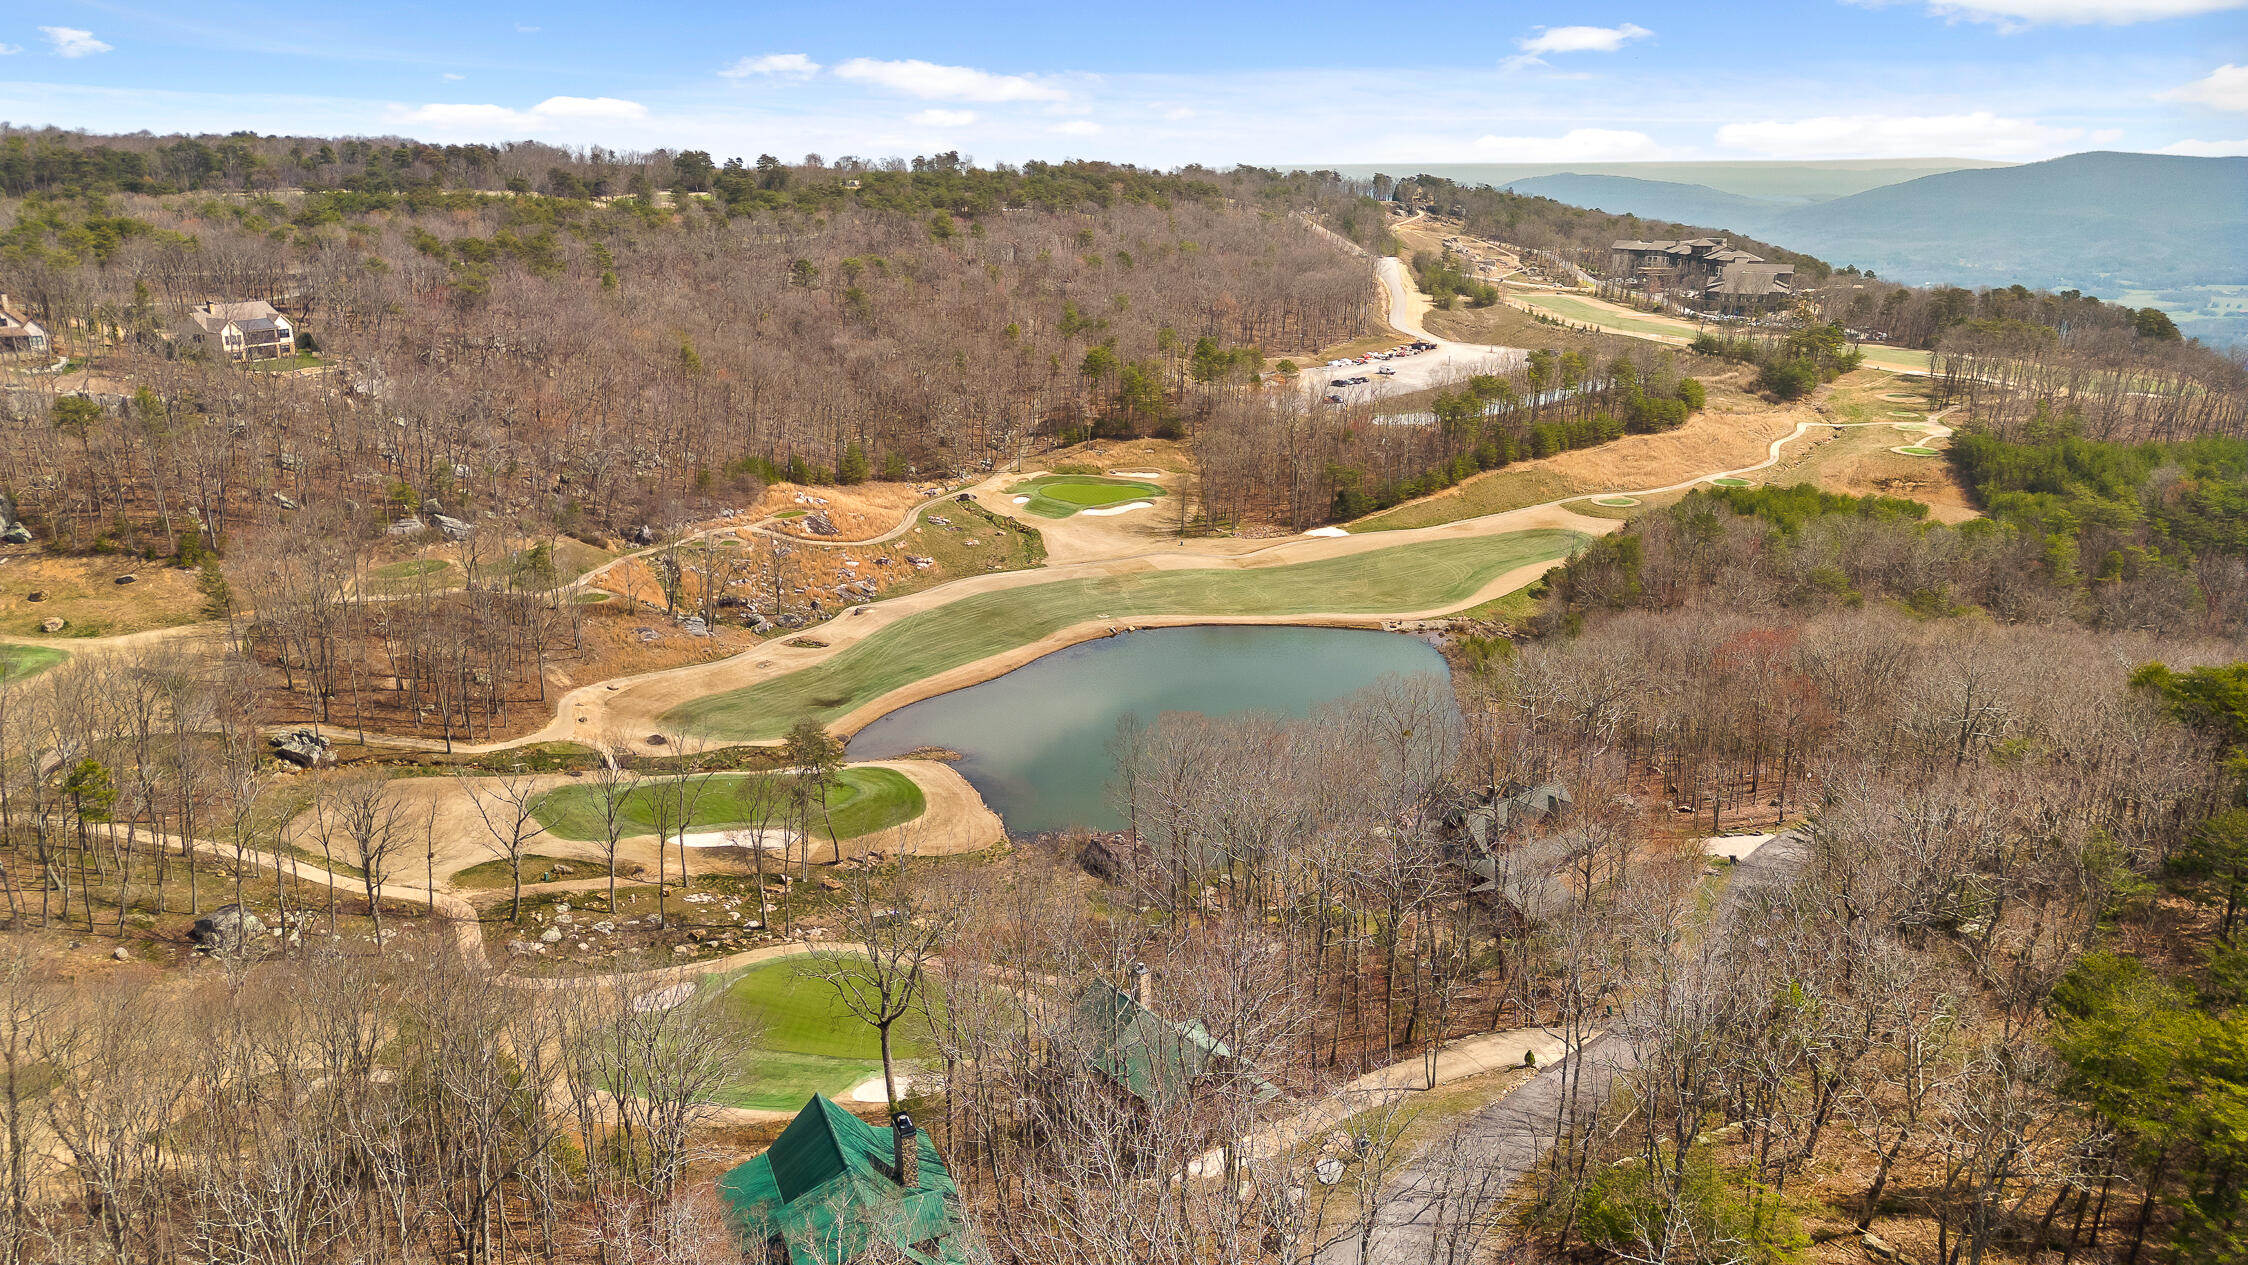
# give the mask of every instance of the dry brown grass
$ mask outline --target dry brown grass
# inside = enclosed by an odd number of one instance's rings
[[[19,550],[0,556],[0,632],[13,635],[79,637],[112,636],[202,621],[204,600],[197,586],[197,573],[141,559],[118,556],[64,557]],[[40,624],[48,618],[64,618],[68,625],[60,634],[41,634]],[[115,581],[126,573],[137,577],[134,583],[119,586]],[[27,600],[34,591],[46,594],[41,603]]]

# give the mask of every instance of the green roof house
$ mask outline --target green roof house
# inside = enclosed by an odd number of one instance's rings
[[[717,1186],[752,1259],[779,1265],[843,1265],[871,1252],[930,1265],[977,1265],[985,1258],[960,1210],[957,1189],[932,1143],[901,1113],[889,1131],[867,1124],[824,1097],[815,1095],[767,1151],[721,1176]]]
[[[1167,1106],[1190,1096],[1198,1082],[1220,1075],[1241,1080],[1255,1102],[1277,1100],[1280,1092],[1197,1021],[1173,1022],[1156,1015],[1148,1005],[1148,972],[1144,964],[1134,964],[1131,994],[1105,984],[1095,984],[1080,997],[1077,1010],[1089,1041],[1088,1057],[1092,1067],[1127,1095],[1149,1106]]]

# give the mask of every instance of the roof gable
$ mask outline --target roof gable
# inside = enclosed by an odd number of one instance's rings
[[[901,1190],[893,1176],[893,1133],[858,1119],[825,1097],[814,1096],[768,1150],[721,1176],[717,1188],[753,1248],[770,1236],[784,1240],[796,1265],[837,1265],[857,1258],[877,1239],[910,1260],[929,1265],[968,1260],[974,1245],[952,1202],[958,1192],[926,1130],[917,1134],[919,1181],[914,1190]]]

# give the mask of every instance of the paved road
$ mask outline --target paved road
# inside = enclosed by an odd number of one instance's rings
[[[1617,1032],[1588,1042],[1573,1058],[1550,1067],[1503,1098],[1461,1119],[1449,1132],[1427,1143],[1392,1181],[1363,1250],[1357,1238],[1330,1245],[1316,1256],[1320,1265],[1468,1265],[1497,1206],[1518,1178],[1533,1171],[1562,1134],[1595,1123],[1619,1074],[1638,1066],[1638,1052],[1629,1036]],[[1718,919],[1721,927],[1730,925],[1726,915],[1756,887],[1785,879],[1800,867],[1805,855],[1801,836],[1792,832],[1779,835],[1737,865]],[[1563,1110],[1573,1076],[1577,1081],[1574,1108]]]

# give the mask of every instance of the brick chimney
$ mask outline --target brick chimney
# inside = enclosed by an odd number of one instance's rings
[[[898,1185],[905,1190],[916,1189],[919,1185],[918,1162],[919,1156],[915,1125],[909,1114],[899,1113],[893,1119],[894,1169]]]
[[[1151,1008],[1152,993],[1151,984],[1151,974],[1144,962],[1134,962],[1130,978],[1130,994],[1133,1001],[1143,1008]]]

